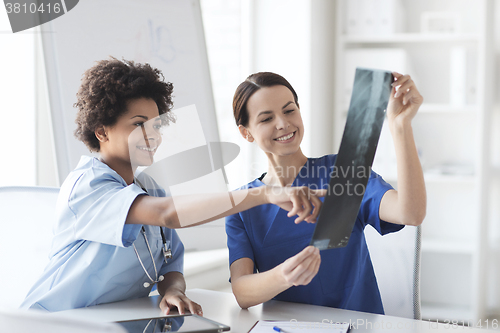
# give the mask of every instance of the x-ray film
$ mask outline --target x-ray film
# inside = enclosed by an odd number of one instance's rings
[[[371,69],[357,68],[356,70],[352,94],[345,127],[339,150],[329,183],[328,192],[324,200],[311,242],[310,243],[321,250],[344,247],[348,244],[364,194],[366,188],[383,123],[390,95],[393,78],[391,72]]]

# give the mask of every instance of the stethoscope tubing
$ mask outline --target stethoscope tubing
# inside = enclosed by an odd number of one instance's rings
[[[164,277],[162,276],[158,276],[158,272],[152,251],[147,238],[146,233],[144,226],[141,226],[141,233],[142,233],[152,261],[155,272],[155,280],[151,277],[140,257],[134,242],[133,244],[133,248],[142,268],[153,285],[154,284],[163,281]],[[163,245],[162,246],[162,251],[165,263],[172,257],[171,249],[167,249],[167,241],[162,227],[159,227]],[[134,183],[140,186],[142,190],[148,193],[142,184],[135,178]],[[148,287],[151,285],[147,282],[145,282],[144,287]]]

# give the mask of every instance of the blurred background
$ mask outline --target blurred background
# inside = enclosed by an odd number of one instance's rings
[[[425,100],[413,123],[414,133],[425,174],[428,197],[427,217],[423,224],[421,285],[422,315],[424,319],[477,320],[500,318],[500,112],[499,108],[500,0],[200,0],[219,139],[240,145],[240,155],[226,167],[230,190],[234,189],[261,175],[267,168],[267,158],[256,147],[242,139],[234,122],[231,105],[235,89],[249,74],[260,71],[274,71],[288,79],[298,93],[305,130],[302,148],[307,156],[315,157],[337,152],[346,118],[355,66],[379,68],[411,74]],[[0,133],[0,140],[3,144],[0,167],[0,186],[59,186],[61,181],[57,166],[55,139],[58,129],[53,125],[40,28],[12,34],[6,12],[0,10],[0,117],[4,125]],[[196,249],[187,253],[188,288],[199,287],[230,291],[223,223],[212,227],[218,235],[216,245],[210,245],[201,256]],[[397,188],[395,158],[391,135],[383,130],[374,164],[374,169]]]

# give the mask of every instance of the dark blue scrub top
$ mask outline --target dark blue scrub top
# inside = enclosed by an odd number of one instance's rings
[[[378,175],[372,171],[350,240],[346,247],[321,251],[321,265],[318,273],[307,286],[293,286],[274,297],[275,300],[297,302],[373,313],[384,314],[381,298],[363,231],[366,225],[370,223],[381,235],[401,230],[403,226],[382,221],[379,217],[379,205],[385,192],[393,188]],[[256,273],[270,270],[301,251],[309,245],[315,226],[305,222],[294,224],[295,217],[289,218],[286,211],[272,204],[258,206],[226,218],[226,228],[230,258],[230,264],[241,258],[249,258],[254,261]],[[308,186],[312,188],[327,188],[337,155],[327,155],[319,158],[309,158],[294,181],[293,186]],[[250,188],[263,186],[262,180],[257,179],[242,188]]]

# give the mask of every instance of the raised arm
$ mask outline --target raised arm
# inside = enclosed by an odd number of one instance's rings
[[[309,284],[317,273],[321,262],[321,257],[318,249],[312,246],[308,246],[304,250],[272,269],[261,273],[254,273],[254,262],[249,258],[242,258],[237,260],[232,263],[230,269],[232,290],[240,307],[247,308],[262,303],[271,299],[292,286],[305,285]]]
[[[413,225],[420,225],[426,214],[426,194],[424,178],[415,143],[411,123],[423,101],[423,99],[410,76],[397,73],[393,73],[395,79],[392,90],[387,112],[388,123],[394,143],[397,162],[397,173],[398,191],[391,190],[387,192],[382,199],[379,210],[380,218],[385,221],[398,224]]]
[[[258,205],[269,203],[275,204],[288,211],[290,216],[299,215],[294,222],[298,223],[302,221],[314,222],[318,216],[322,201],[317,197],[326,195],[326,190],[311,190],[306,187],[275,187],[264,186],[245,190],[240,190],[228,193],[219,193],[160,198],[143,195],[136,198],[129,211],[126,222],[130,224],[140,224],[164,226],[172,229],[186,227],[205,223],[246,210]]]

